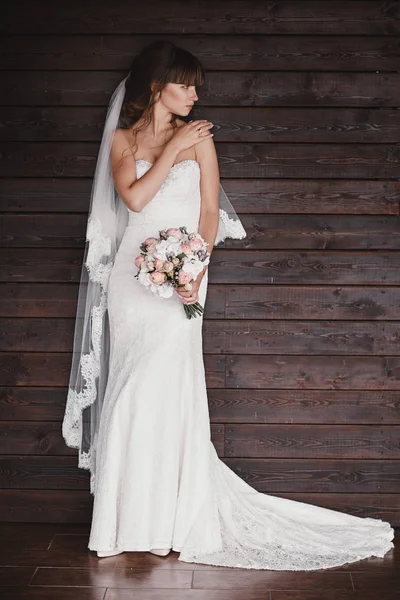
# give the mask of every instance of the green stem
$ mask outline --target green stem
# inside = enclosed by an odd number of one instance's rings
[[[185,304],[183,305],[186,313],[187,318],[190,319],[193,317],[196,317],[203,314],[204,310],[200,303],[198,302],[197,302],[193,304]]]

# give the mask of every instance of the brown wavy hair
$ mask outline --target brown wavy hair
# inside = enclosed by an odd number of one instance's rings
[[[132,62],[129,75],[125,85],[125,94],[118,126],[126,129],[142,119],[142,123],[133,129],[133,144],[129,146],[133,156],[137,150],[136,138],[139,131],[147,127],[152,119],[156,95],[170,82],[188,85],[202,86],[205,78],[205,72],[200,62],[193,54],[169,41],[157,40],[142,49]],[[176,121],[177,115],[173,114],[170,121],[174,129],[177,127]],[[151,90],[151,82],[155,82],[154,90]]]

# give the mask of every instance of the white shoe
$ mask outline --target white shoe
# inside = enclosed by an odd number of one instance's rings
[[[124,551],[111,550],[113,551],[97,551],[97,556],[100,557],[104,557],[117,555],[123,552]]]
[[[160,556],[164,556],[168,555],[171,551],[171,548],[167,549],[154,549],[148,550],[152,553]]]

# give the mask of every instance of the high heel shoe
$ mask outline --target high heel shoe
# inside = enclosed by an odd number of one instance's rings
[[[148,550],[152,553],[156,555],[162,556],[166,556],[167,555],[171,552],[171,548],[167,549],[154,549]]]
[[[111,551],[97,551],[97,556],[100,557],[105,557],[117,555],[123,552],[124,551],[113,550]]]

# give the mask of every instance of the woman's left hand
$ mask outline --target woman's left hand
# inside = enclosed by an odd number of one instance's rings
[[[205,273],[200,273],[194,281],[193,278],[190,282],[192,286],[192,290],[185,290],[184,287],[176,288],[177,292],[181,298],[184,304],[193,304],[198,301],[198,293],[204,274]]]

